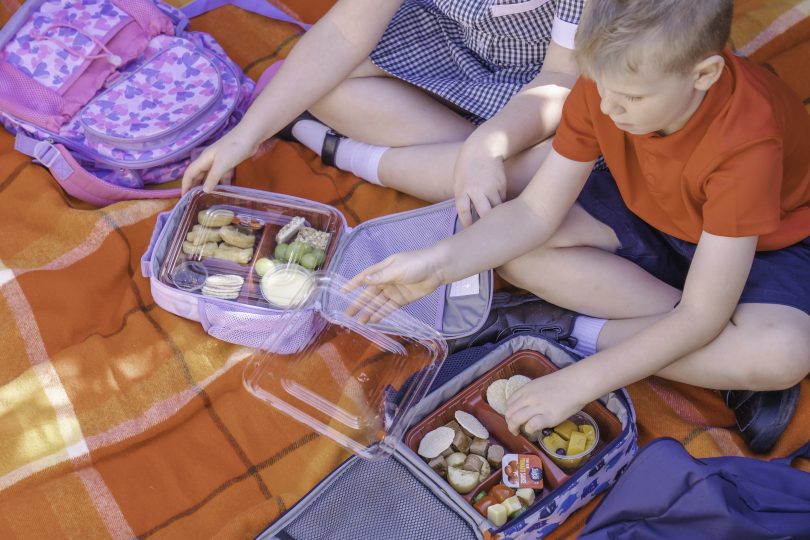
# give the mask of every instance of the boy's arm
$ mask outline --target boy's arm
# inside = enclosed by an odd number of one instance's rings
[[[577,162],[563,157],[553,149],[528,186],[518,198],[498,206],[471,226],[450,237],[421,250],[396,254],[356,275],[347,286],[348,291],[367,284],[366,289],[347,313],[352,316],[363,311],[358,320],[378,320],[397,308],[428,294],[438,287],[501,265],[545,243],[557,229],[574,203],[589,175],[594,162]]]
[[[563,47],[552,41],[549,45],[540,73],[528,83],[497,113],[477,128],[463,144],[454,170],[454,187],[458,210],[463,224],[468,225],[472,222],[470,204],[474,205],[480,216],[506,199],[506,180],[503,161],[553,135],[560,121],[563,104],[578,76],[579,72],[572,50]]]
[[[749,273],[754,256],[758,237],[754,236],[734,238],[713,235],[703,231],[687,277],[681,301],[674,309],[652,325],[630,338],[615,346],[600,352],[564,369],[534,381],[516,393],[509,403],[506,415],[511,429],[517,429],[532,418],[531,428],[554,426],[588,403],[612,391],[654,374],[680,358],[705,346],[717,337],[729,322],[735,310]]]

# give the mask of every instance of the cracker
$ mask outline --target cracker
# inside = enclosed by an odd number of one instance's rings
[[[486,398],[489,405],[497,412],[502,415],[504,415],[506,411],[506,393],[507,379],[498,379],[489,385],[486,392]]]
[[[461,427],[463,431],[471,437],[475,437],[483,439],[489,439],[489,433],[485,426],[474,416],[464,411],[455,411],[455,418]]]
[[[505,392],[506,401],[508,401],[514,392],[515,392],[520,388],[531,381],[532,379],[526,376],[518,374],[519,375],[514,375],[508,379],[506,387]]]
[[[277,232],[276,239],[277,243],[289,243],[299,231],[302,228],[306,225],[305,219],[300,216],[295,216]]]
[[[453,440],[454,434],[452,428],[443,427],[439,427],[427,433],[420,442],[417,452],[420,456],[428,459],[432,459],[442,454],[442,452],[450,446]]]

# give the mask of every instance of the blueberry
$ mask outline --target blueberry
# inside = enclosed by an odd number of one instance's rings
[[[553,433],[553,429],[551,428],[544,428],[542,431],[542,435],[544,436],[548,436],[552,434]]]
[[[559,448],[556,450],[556,454],[563,456],[567,453],[566,452],[564,448]]]

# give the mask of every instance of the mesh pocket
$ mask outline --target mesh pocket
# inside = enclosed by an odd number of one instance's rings
[[[261,348],[278,333],[284,333],[285,339],[280,342],[276,339],[269,342],[278,346],[279,350],[271,351],[283,354],[293,353],[303,348],[311,338],[313,333],[312,325],[314,316],[313,312],[301,311],[296,318],[284,317],[282,312],[256,313],[239,309],[237,305],[232,310],[210,302],[203,302],[204,309],[200,311],[202,325],[208,334],[220,340],[253,348]]]
[[[317,495],[316,499],[279,534],[278,539],[293,540],[420,540],[439,537],[456,540],[475,539],[476,535],[468,523],[456,514],[422,484],[397,460],[391,459],[370,462],[356,459],[354,464],[338,479]]]
[[[361,271],[395,253],[420,249],[430,246],[452,234],[456,216],[454,207],[449,205],[436,205],[432,210],[404,218],[380,221],[360,226],[352,232],[351,242],[347,247],[336,270],[337,274],[350,279]],[[441,328],[441,317],[443,310],[445,287],[441,287],[430,294],[404,307],[403,311],[432,327]],[[340,310],[346,306],[335,307]]]

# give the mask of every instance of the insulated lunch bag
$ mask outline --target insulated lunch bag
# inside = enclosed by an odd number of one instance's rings
[[[452,201],[369,220],[352,229],[347,226],[344,216],[332,206],[292,196],[233,186],[220,186],[210,193],[194,188],[181,198],[173,210],[159,214],[148,249],[142,258],[142,274],[149,278],[153,297],[159,306],[177,315],[200,322],[209,334],[224,341],[259,348],[290,324],[299,330],[273,345],[283,350],[295,350],[309,339],[319,308],[339,301],[334,294],[325,291],[311,293],[316,301],[282,321],[292,302],[278,298],[273,284],[287,279],[300,282],[315,269],[317,274],[348,280],[362,270],[396,252],[423,248],[453,234],[460,226]],[[448,339],[465,336],[476,332],[486,320],[492,299],[492,271],[486,271],[439,289],[401,310]],[[378,328],[399,331],[382,320]],[[267,266],[275,270],[263,276]],[[307,253],[307,244],[317,246]]]
[[[613,484],[632,460],[637,450],[637,431],[633,409],[625,390],[614,391],[587,406],[574,417],[590,417],[596,429],[596,443],[573,462],[551,451],[532,434],[509,434],[502,416],[490,405],[489,385],[521,375],[535,378],[575,362],[578,354],[538,335],[520,334],[493,345],[464,350],[446,358],[439,370],[429,360],[430,340],[423,340],[424,349],[403,341],[384,343],[381,337],[358,328],[374,346],[366,344],[348,327],[335,331],[344,323],[339,320],[326,325],[301,354],[281,355],[260,351],[248,360],[243,379],[248,390],[268,404],[338,442],[355,453],[256,538],[263,540],[354,540],[359,538],[381,540],[519,540],[543,538],[574,512]],[[487,497],[508,498],[516,492],[501,493],[510,457],[505,454],[502,468],[496,465],[481,473],[474,488],[461,493],[449,485],[449,476],[422,457],[421,441],[432,431],[465,420],[458,411],[474,416],[488,429],[488,443],[502,445],[505,451],[534,456],[541,460],[544,485],[526,499],[524,491],[520,508],[512,509],[507,520],[494,523],[474,506]],[[453,441],[452,452],[469,451],[463,466],[466,472],[474,451],[461,438]],[[424,389],[425,381],[436,381],[429,393]],[[457,453],[445,458],[449,464]]]
[[[68,194],[100,206],[124,199],[178,197],[180,189],[143,189],[147,186],[179,178],[192,157],[235,125],[247,107],[254,85],[209,34],[187,31],[188,19],[182,12],[162,2],[150,0],[27,0],[0,31],[0,118],[7,129],[16,135],[15,148],[47,167]]]

